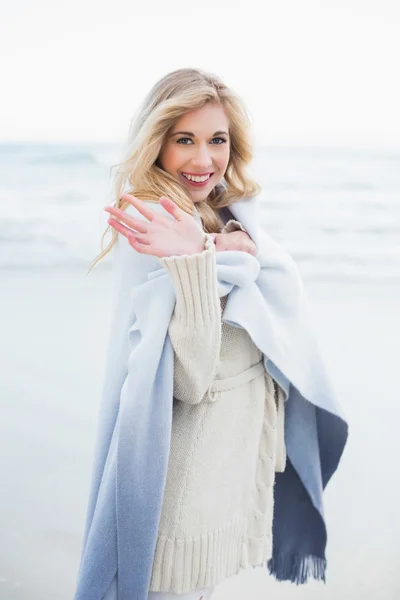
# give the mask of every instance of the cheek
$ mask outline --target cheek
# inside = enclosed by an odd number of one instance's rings
[[[221,153],[218,163],[221,168],[226,168],[229,162],[230,156],[230,154],[229,147],[226,152]]]
[[[170,146],[164,150],[162,157],[162,161],[166,170],[172,171],[176,171],[179,167],[182,160],[180,156],[179,147],[177,150],[176,146]]]

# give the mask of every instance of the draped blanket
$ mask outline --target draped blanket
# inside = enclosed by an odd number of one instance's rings
[[[116,574],[118,582],[118,600],[147,600],[168,463],[172,421],[174,360],[168,329],[176,298],[171,279],[158,258],[135,251],[123,235],[119,235],[113,257],[114,301],[100,409],[92,475],[75,600],[102,600]],[[265,368],[285,392],[285,436],[287,463],[284,473],[276,473],[273,530],[273,555],[268,564],[269,572],[279,579],[305,584],[310,576],[325,582],[327,534],[323,506],[323,491],[339,464],[348,437],[348,426],[331,385],[317,341],[310,309],[298,269],[290,255],[263,230],[260,223],[260,205],[257,197],[243,200],[228,207],[232,217],[242,223],[257,246],[257,256],[239,251],[216,252],[219,297],[229,294],[222,320],[234,326],[244,328],[263,354]],[[148,202],[149,207],[173,218],[161,206]],[[145,218],[130,205],[127,212],[138,218]]]

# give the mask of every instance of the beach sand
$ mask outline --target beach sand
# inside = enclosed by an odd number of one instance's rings
[[[0,346],[1,372],[0,466],[1,472],[0,515],[0,600],[72,600],[80,554],[106,346],[111,314],[111,279],[109,271],[99,269],[86,276],[84,269],[0,270],[1,342]],[[213,596],[213,600],[307,599],[312,600],[394,600],[400,598],[400,581],[397,572],[400,566],[400,485],[398,460],[400,456],[399,399],[396,376],[400,369],[400,284],[356,283],[307,283],[306,287],[314,313],[321,347],[342,405],[350,424],[350,437],[340,466],[325,490],[325,508],[328,527],[327,585],[313,581],[305,586],[276,582],[265,569],[248,569],[222,583]]]

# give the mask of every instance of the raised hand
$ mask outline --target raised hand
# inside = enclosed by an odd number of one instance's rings
[[[154,211],[141,200],[130,194],[122,194],[122,198],[131,203],[148,221],[133,218],[121,209],[109,206],[104,210],[117,217],[108,219],[108,223],[127,238],[133,249],[141,253],[156,256],[160,258],[175,255],[191,254],[202,252],[205,246],[206,235],[199,223],[191,216],[178,207],[173,201],[165,197],[160,197],[160,203],[166,211],[174,217],[175,221]]]

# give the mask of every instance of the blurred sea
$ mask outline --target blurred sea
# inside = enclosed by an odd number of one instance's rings
[[[257,147],[250,173],[262,187],[263,227],[292,254],[306,280],[400,280],[400,151],[337,148],[275,147]],[[123,144],[11,144],[0,144],[0,268],[63,266],[89,266],[92,260],[100,251],[100,238],[107,225],[103,208],[113,200],[110,166],[122,159]],[[105,267],[111,264],[108,256],[102,263]]]

